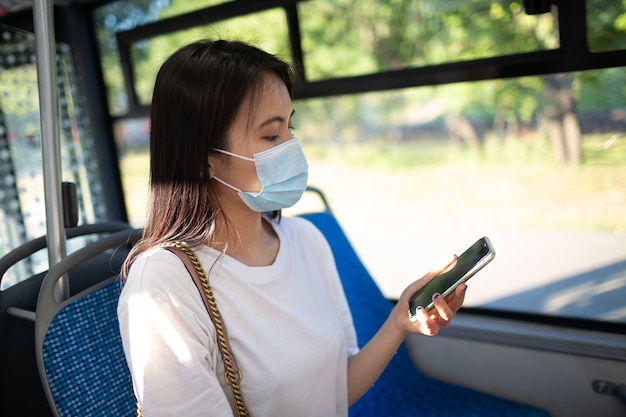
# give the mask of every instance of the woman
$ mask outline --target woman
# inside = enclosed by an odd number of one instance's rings
[[[176,240],[193,249],[206,270],[239,367],[243,370],[242,392],[252,416],[347,416],[348,407],[363,395],[376,380],[402,342],[412,333],[433,335],[448,324],[463,303],[465,284],[446,300],[435,297],[436,311],[430,316],[421,310],[416,324],[408,320],[408,297],[420,289],[439,271],[435,269],[407,288],[378,334],[363,349],[358,348],[352,320],[328,244],[318,230],[303,218],[281,218],[280,210],[293,204],[302,196],[308,177],[306,159],[292,131],[294,76],[289,64],[245,43],[221,41],[199,41],[178,50],[163,64],[156,79],[151,112],[151,193],[148,219],[141,242],[134,249],[125,266],[126,281],[118,307],[122,338],[137,397],[145,416],[233,416],[232,397],[223,377],[224,368],[216,342],[216,332],[193,281],[178,256],[158,245]]]

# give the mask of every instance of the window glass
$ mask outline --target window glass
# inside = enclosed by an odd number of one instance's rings
[[[108,102],[111,114],[116,115],[122,114],[128,110],[128,98],[124,86],[124,82],[116,37],[117,32],[133,29],[139,25],[155,21],[158,17],[164,4],[159,2],[155,2],[147,1],[138,2],[133,0],[119,0],[107,4],[95,10],[94,15],[94,25],[99,47],[100,57],[107,94]]]
[[[197,39],[216,37],[244,40],[255,44],[267,50],[290,59],[286,19],[283,9],[276,9],[251,15],[235,18],[204,26],[200,26],[136,43],[131,48],[131,56],[135,81],[135,88],[140,104],[149,104],[156,73],[162,62],[181,45],[185,44]],[[134,28],[157,20],[179,15],[195,10],[226,2],[222,1],[182,2],[152,1],[138,2],[121,0],[97,9],[95,17],[109,104],[112,114],[122,115],[129,109],[129,102],[124,85],[124,80],[115,36],[116,32],[130,30]]]
[[[621,50],[626,49],[626,1],[622,0],[587,0],[586,3],[589,47],[592,52],[604,52],[614,50]]]
[[[120,165],[122,184],[124,191],[129,223],[134,227],[141,227],[145,226],[149,179],[149,139],[150,123],[149,118],[130,118],[117,121],[114,126],[114,133],[120,159]]]
[[[310,184],[321,188],[360,256],[388,298],[397,298],[406,285],[451,253],[460,253],[483,234],[490,237],[496,249],[496,259],[469,282],[467,306],[577,318],[626,322],[626,209],[626,75],[622,68],[581,73],[469,83],[296,102],[295,127],[310,160]],[[294,211],[307,210],[305,199]],[[571,97],[570,101],[558,101],[552,97]]]
[[[0,25],[0,179],[0,257],[24,244],[46,234],[46,211],[43,173],[42,138],[47,136],[41,130],[35,36],[31,33]],[[93,223],[107,217],[97,158],[83,94],[75,72],[70,46],[59,42],[55,52],[57,64],[56,75],[59,103],[58,121],[59,135],[60,176],[63,181],[75,183],[77,190],[79,224]],[[0,291],[48,268],[48,255],[45,250],[41,250],[13,265],[2,277]],[[78,248],[87,238],[67,240],[68,253]]]
[[[176,16],[209,7],[221,4],[232,2],[234,0],[203,0],[185,1],[163,0],[158,0],[154,3],[163,3],[163,9],[160,18],[162,19]]]
[[[368,74],[379,71],[439,64],[518,53],[559,48],[558,35],[553,14],[526,15],[521,1],[499,0],[443,0],[439,1],[421,0],[399,0],[382,2],[374,0],[363,0],[356,2],[349,0],[316,0],[298,3],[305,66],[309,80]]]
[[[287,22],[284,10],[280,9],[273,9],[267,11],[222,21],[209,25],[197,27],[149,39],[132,45],[131,50],[131,57],[135,80],[135,87],[140,104],[150,104],[156,74],[160,66],[165,59],[181,46],[199,39],[211,38],[232,39],[241,40],[255,45],[269,52],[280,56],[287,60],[292,61],[289,48]]]

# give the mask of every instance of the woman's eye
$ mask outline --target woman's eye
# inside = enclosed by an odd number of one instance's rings
[[[275,135],[271,135],[263,136],[264,139],[271,141],[276,141],[281,139],[281,137],[280,133],[279,133]],[[291,139],[294,135],[294,133],[295,127],[292,125],[290,125],[289,127],[288,125],[288,129],[290,137]]]

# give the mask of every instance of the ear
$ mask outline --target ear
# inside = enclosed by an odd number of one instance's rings
[[[208,169],[209,175],[209,179],[212,179],[214,175],[214,166],[212,162],[212,158],[210,154],[207,159]]]

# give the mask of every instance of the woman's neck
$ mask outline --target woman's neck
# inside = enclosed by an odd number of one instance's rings
[[[245,215],[241,215],[227,219],[228,226],[223,224],[217,227],[214,243],[210,245],[218,250],[223,251],[231,257],[248,266],[267,266],[273,264],[278,252],[280,244],[279,239],[271,223],[260,214],[250,212]]]

